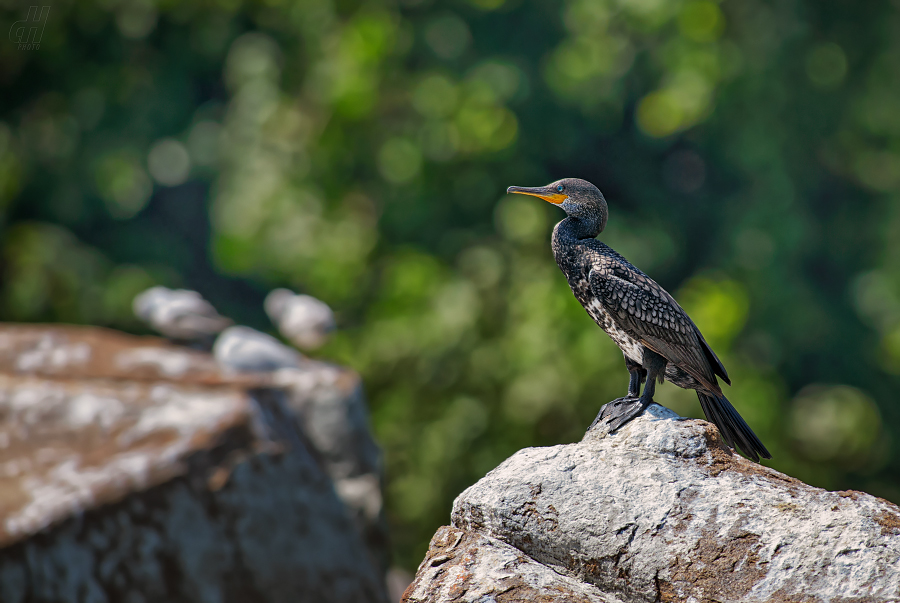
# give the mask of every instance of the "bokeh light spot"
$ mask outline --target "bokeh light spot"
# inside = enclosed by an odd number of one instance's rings
[[[846,75],[848,67],[847,59],[843,50],[839,45],[832,43],[827,43],[816,46],[809,51],[806,60],[806,72],[811,82],[816,86],[822,88],[834,88],[840,85]]]
[[[269,36],[259,33],[253,32],[244,35],[235,40],[232,44],[226,59],[225,72],[225,78],[230,87],[237,88],[259,80],[274,80],[279,72],[280,51],[278,46]]]
[[[512,98],[522,87],[525,76],[519,68],[513,65],[498,61],[484,61],[469,73],[470,80],[483,82],[490,89],[495,100],[506,101]]]
[[[657,91],[649,94],[642,99],[638,105],[636,114],[637,124],[643,132],[653,137],[665,137],[677,131],[681,126],[683,115],[683,109],[668,91]]]
[[[546,227],[546,212],[541,200],[532,197],[526,198],[512,195],[502,199],[497,207],[495,215],[498,228],[503,235],[511,240],[522,241],[536,239],[542,235]]]
[[[746,323],[749,310],[749,298],[747,292],[740,283],[730,280],[715,280],[708,278],[698,277],[691,280],[681,289],[677,298],[712,346],[727,348]]]
[[[455,124],[446,122],[432,122],[423,126],[419,132],[419,138],[425,155],[430,159],[441,162],[450,160],[456,155],[460,144],[458,131]]]
[[[143,39],[155,28],[158,18],[158,14],[156,9],[151,2],[139,1],[124,2],[120,5],[116,14],[116,23],[122,35],[127,38],[136,39]]]
[[[127,219],[132,217],[145,207],[152,192],[152,181],[145,171],[141,168],[137,161],[126,153],[109,155],[99,161],[95,174],[95,180],[97,188],[111,216],[118,219]]]
[[[718,39],[724,30],[725,20],[723,13],[717,4],[708,0],[695,0],[685,4],[680,13],[678,19],[679,28],[682,34],[689,39],[698,42],[709,42]]]
[[[183,144],[173,139],[162,139],[153,145],[148,154],[147,164],[149,172],[158,183],[168,186],[174,186],[184,183],[188,178],[191,166],[190,157],[187,150]]]
[[[190,153],[190,158],[193,163],[206,166],[215,164],[218,158],[221,132],[221,127],[218,123],[210,121],[201,121],[193,126],[188,137],[187,145]]]
[[[870,461],[874,446],[880,437],[881,419],[877,408],[871,398],[859,389],[844,385],[810,385],[799,392],[791,406],[789,420],[790,433],[799,452],[811,460],[821,462],[840,462],[844,464],[855,465]]]
[[[881,343],[881,353],[879,357],[883,369],[891,374],[900,375],[900,324],[887,332],[883,337]]]
[[[404,183],[413,179],[420,171],[422,164],[422,156],[421,151],[417,145],[408,139],[396,137],[389,140],[381,147],[378,156],[378,167],[383,177],[391,183]]]
[[[456,108],[459,96],[458,88],[447,76],[435,74],[425,77],[416,87],[412,96],[412,103],[415,109],[424,116],[433,117],[445,117],[451,114]]]
[[[457,58],[463,54],[471,42],[471,36],[468,26],[460,17],[452,14],[446,14],[435,19],[428,24],[425,29],[425,40],[434,53],[441,58],[449,60]]]
[[[900,188],[900,154],[884,151],[862,151],[857,156],[852,166],[860,182],[868,188],[878,191],[888,191]]]

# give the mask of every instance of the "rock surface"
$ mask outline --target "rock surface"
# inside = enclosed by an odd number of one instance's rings
[[[197,601],[206,602],[385,601],[383,571],[377,560],[384,549],[362,541],[367,535],[357,524],[357,511],[344,505],[328,472],[333,470],[304,428],[294,409],[300,389],[292,393],[270,373],[232,373],[222,370],[209,354],[173,346],[155,338],[139,338],[92,327],[0,326],[0,602],[9,603],[55,601]],[[358,379],[349,371],[310,361],[294,374],[294,381],[307,383],[306,398],[337,406],[358,404]],[[350,476],[379,470],[359,461]],[[379,458],[375,447],[365,458]]]
[[[347,508],[365,543],[375,565],[386,571],[388,567],[389,557],[388,527],[383,507],[383,466],[381,452],[369,429],[367,407],[360,378],[356,374],[338,367],[319,363],[318,370],[292,369],[278,370],[273,377],[275,383],[283,387],[287,395],[286,406],[299,419],[308,443],[318,461],[332,481],[337,494]]]
[[[403,601],[409,602],[612,601],[900,601],[900,507],[860,492],[827,492],[730,453],[713,425],[699,420],[685,420],[655,404],[643,415],[612,435],[599,426],[587,433],[581,443],[521,450],[463,493],[454,502],[451,527],[440,528]]]

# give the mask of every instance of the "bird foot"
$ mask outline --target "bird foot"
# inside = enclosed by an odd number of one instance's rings
[[[609,427],[609,433],[614,432],[633,419],[639,416],[652,402],[644,403],[640,397],[623,397],[614,400],[604,405],[591,425],[588,430],[589,430],[599,423],[606,423]]]

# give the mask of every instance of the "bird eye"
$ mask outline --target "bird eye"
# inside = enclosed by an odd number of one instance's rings
[[[557,191],[560,193],[562,193],[564,189],[563,185],[558,185],[557,187]]]

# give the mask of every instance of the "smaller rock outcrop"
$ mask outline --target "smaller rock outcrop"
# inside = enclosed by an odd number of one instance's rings
[[[384,571],[388,570],[389,554],[388,530],[383,503],[384,477],[381,451],[369,430],[368,411],[361,380],[357,374],[337,366],[315,363],[317,370],[311,371],[306,368],[278,370],[273,376],[273,382],[284,390],[286,396],[285,405],[300,423],[307,444],[317,461],[332,481],[336,493],[347,509],[368,550],[374,565]]]
[[[407,603],[536,601],[550,602],[761,601],[900,601],[900,507],[861,492],[827,492],[738,456],[725,446],[715,426],[702,420],[686,420],[655,404],[641,416],[611,435],[601,425],[589,431],[580,443],[521,450],[455,499],[451,527],[441,527],[404,598]]]

